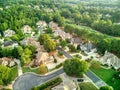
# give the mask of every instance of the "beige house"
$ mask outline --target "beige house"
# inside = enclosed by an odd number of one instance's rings
[[[67,33],[60,29],[58,29],[54,31],[54,35],[56,36],[60,36],[62,39],[69,39],[73,37],[68,33]]]
[[[11,67],[15,65],[15,63],[13,59],[12,58],[2,57],[4,58],[0,58],[0,65],[3,65]]]
[[[15,31],[9,29],[5,31],[4,32],[4,37],[10,37],[14,35],[15,33]]]
[[[32,32],[32,28],[28,25],[24,25],[21,29],[24,34],[31,34]]]
[[[47,64],[45,63],[50,60],[49,55],[48,53],[44,52],[38,52],[37,57],[36,55],[36,60],[34,62],[35,65],[40,65],[40,62]]]
[[[39,27],[46,27],[47,25],[48,24],[44,21],[39,21],[35,24]]]
[[[37,49],[37,51],[40,51],[41,49],[40,43],[35,40],[35,39],[31,37],[28,37],[19,42],[23,45],[34,45]]]
[[[52,28],[53,31],[57,30],[59,28],[57,23],[56,23],[52,21],[50,22],[49,23],[49,27]]]

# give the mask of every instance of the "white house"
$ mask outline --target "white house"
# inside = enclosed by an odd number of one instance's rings
[[[100,61],[103,65],[106,64],[111,67],[111,66],[115,68],[116,70],[120,68],[120,59],[118,57],[111,53],[106,51],[103,57],[100,58]]]
[[[97,50],[93,44],[89,41],[90,42],[84,43],[86,44],[81,44],[80,48],[82,49],[80,50],[86,51],[84,52],[89,53],[93,51],[96,52]]]
[[[10,37],[15,34],[15,31],[9,29],[5,31],[4,32],[4,37]]]
[[[32,32],[32,28],[28,25],[24,25],[21,29],[24,34],[31,34]]]

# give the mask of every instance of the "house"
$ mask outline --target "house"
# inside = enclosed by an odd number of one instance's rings
[[[93,51],[96,52],[97,51],[94,45],[93,45],[90,41],[86,43],[81,45],[81,47],[80,45],[81,50],[86,51],[84,52],[89,53]]]
[[[58,29],[54,31],[54,35],[57,36],[59,36],[63,39],[69,39],[73,37],[68,33],[65,33],[63,30],[59,29]]]
[[[4,37],[10,37],[15,34],[15,31],[9,29],[5,31],[4,32]]]
[[[12,58],[2,57],[4,58],[0,58],[0,65],[3,65],[11,67],[15,65],[15,63],[13,59]]]
[[[18,47],[18,43],[14,41],[10,40],[11,41],[6,41],[2,43],[2,48],[7,47],[12,47],[10,48]]]
[[[39,21],[35,24],[39,27],[46,27],[47,25],[48,24],[44,21]]]
[[[35,40],[35,39],[31,37],[28,37],[26,38],[21,41],[20,42],[21,45],[34,45],[37,49],[37,51],[40,51],[41,50],[40,43]]]
[[[57,30],[59,28],[57,23],[56,23],[52,21],[50,22],[49,23],[49,27],[52,28],[53,31]]]
[[[82,40],[78,37],[74,37],[70,39],[71,44],[78,44],[76,45],[83,43]]]
[[[49,54],[46,52],[38,52],[37,57],[36,55],[36,60],[34,62],[35,65],[40,65],[41,62],[45,63],[50,60],[49,58]]]
[[[21,29],[24,34],[31,34],[32,32],[32,28],[28,25],[24,25]]]
[[[107,64],[110,68],[112,66],[113,67],[117,70],[118,69],[120,69],[120,59],[118,57],[111,53],[106,51],[103,57],[100,58],[100,62],[104,65]]]

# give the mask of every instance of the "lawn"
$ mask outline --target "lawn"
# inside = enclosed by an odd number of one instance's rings
[[[90,69],[98,76],[109,85],[113,87],[114,89],[115,90],[120,90],[120,85],[119,87],[120,82],[120,79],[112,79],[115,77],[113,77],[116,72],[114,69],[108,69],[101,68],[97,69]]]
[[[90,82],[84,82],[79,84],[80,88],[80,90],[99,90]]]
[[[39,68],[31,70],[29,67],[22,67],[22,69],[23,73],[28,72],[33,72],[39,74]]]

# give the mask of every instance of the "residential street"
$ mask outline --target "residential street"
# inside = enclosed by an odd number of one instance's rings
[[[39,85],[53,78],[54,77],[55,77],[63,73],[64,72],[63,69],[61,69],[49,75],[43,76],[38,75],[33,73],[26,73],[18,77],[15,81],[13,85],[13,90],[31,90],[31,88],[37,85]]]

